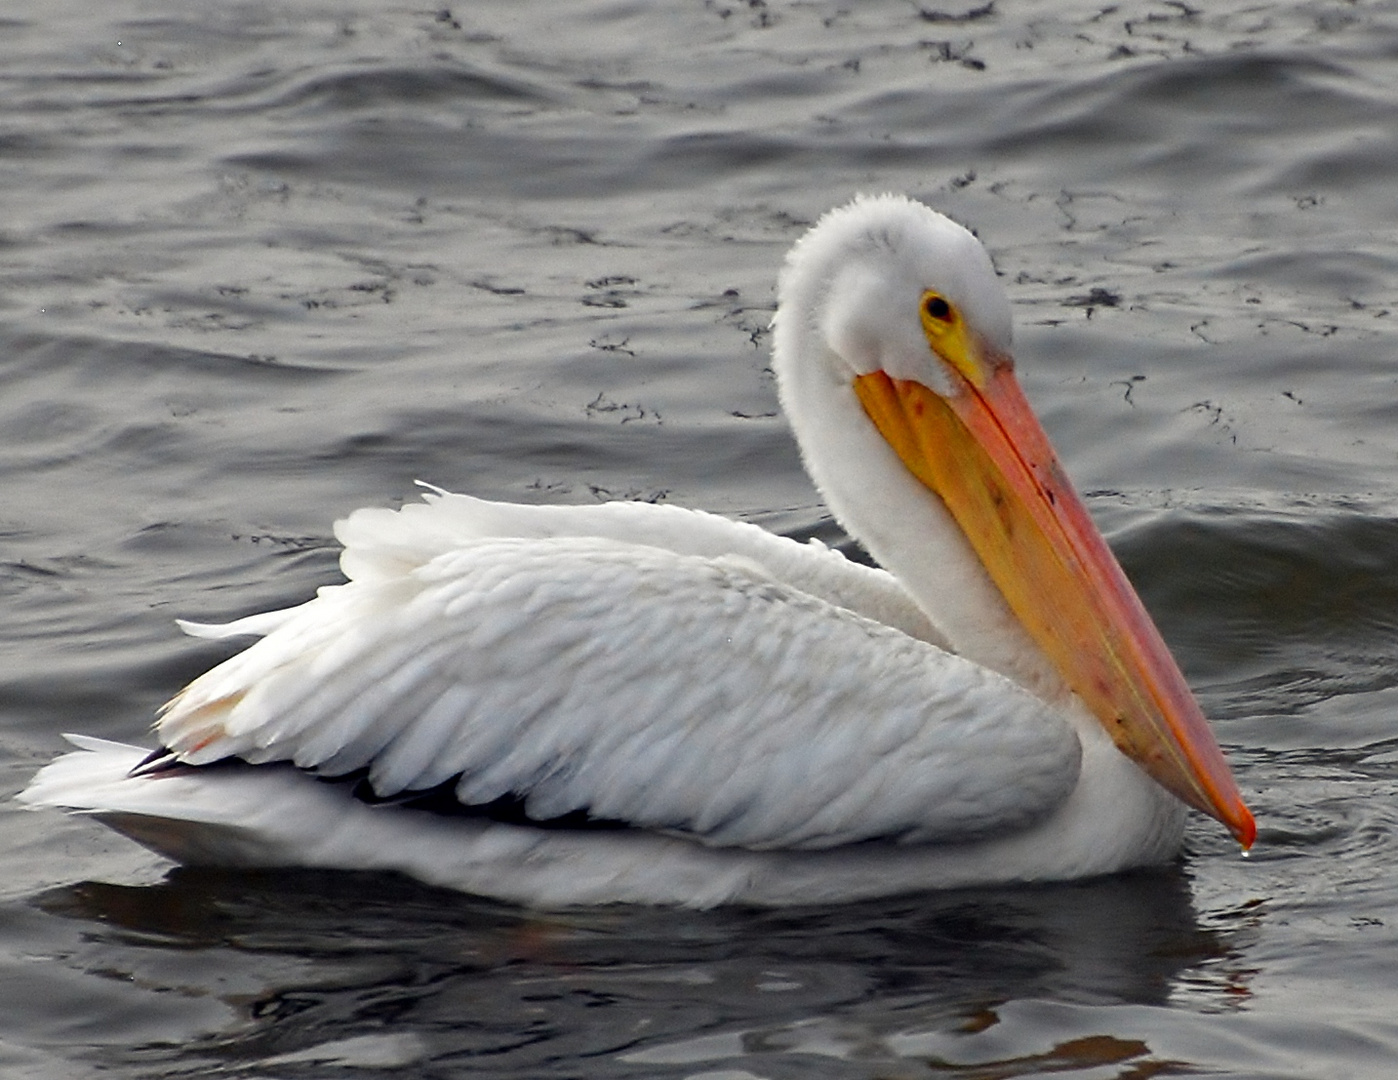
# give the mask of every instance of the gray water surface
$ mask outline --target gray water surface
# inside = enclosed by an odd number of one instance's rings
[[[859,0],[404,4],[9,0],[0,19],[0,794],[16,791],[72,730],[139,742],[155,708],[226,649],[178,635],[175,617],[214,621],[303,600],[338,576],[331,523],[355,507],[414,499],[413,481],[534,503],[641,497],[722,511],[789,534],[843,541],[802,473],[766,369],[774,275],[786,248],[824,210],[860,191],[905,190],[974,227],[995,257],[1015,306],[1021,379],[1215,723],[1262,829],[1250,859],[1201,819],[1177,867],[1054,888],[971,891],[787,913],[610,910],[541,916],[378,875],[174,871],[94,824],[0,802],[0,1073],[26,1077],[1024,1077],[1388,1077],[1398,1074],[1398,315],[1398,4]]]

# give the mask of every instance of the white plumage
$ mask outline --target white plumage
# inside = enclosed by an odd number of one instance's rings
[[[464,539],[404,574],[331,589],[291,614],[273,635],[191,684],[161,725],[163,741],[195,765],[236,755],[250,761],[286,760],[336,776],[364,768],[378,796],[431,788],[454,778],[459,801],[474,806],[524,792],[529,816],[543,821],[584,809],[598,818],[691,835],[712,846],[821,849],[878,837],[912,843],[974,836],[1005,823],[1024,824],[1060,800],[1077,776],[1079,746],[1067,725],[1032,696],[977,665],[778,580],[752,559],[733,555],[699,556],[594,536]],[[461,496],[439,495],[434,506],[469,520],[472,509],[507,510]],[[792,545],[814,570],[837,554]],[[869,679],[889,686],[872,713],[864,693]],[[716,533],[722,519],[692,517]]]
[[[782,282],[774,352],[781,393],[811,473],[837,515],[888,570],[860,566],[817,543],[801,544],[705,513],[645,504],[545,508],[495,503],[434,490],[400,511],[362,509],[337,526],[347,584],[325,588],[307,604],[218,627],[185,625],[199,636],[262,638],[183,689],[156,725],[173,758],[138,769],[143,751],[90,739],[40,773],[21,799],[86,811],[151,847],[187,862],[395,869],[464,890],[544,905],[608,901],[801,903],[962,884],[1081,876],[1169,858],[1180,844],[1184,806],[1124,757],[1001,593],[954,518],[867,414],[851,382],[878,371],[952,397],[959,384],[918,306],[936,289],[991,359],[1009,354],[1009,310],[984,251],[969,233],[919,204],[890,197],[861,200],[829,216],[792,251]],[[355,798],[352,783],[317,783],[314,777],[364,773],[378,798],[392,799],[450,784],[463,807],[511,805],[514,816],[446,815]]]

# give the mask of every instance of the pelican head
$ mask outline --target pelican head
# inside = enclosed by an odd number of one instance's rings
[[[924,522],[928,543],[951,531],[961,538],[949,548],[974,553],[965,577],[999,599],[1045,661],[1126,754],[1172,794],[1224,823],[1246,848],[1256,829],[1209,727],[1162,639],[1074,490],[1013,375],[1011,309],[988,255],[973,234],[935,211],[901,196],[863,197],[826,215],[792,250],[780,281],[773,356],[782,398],[811,473],[844,525],[884,562],[897,562],[918,539],[915,522]],[[916,574],[900,574],[917,596]]]

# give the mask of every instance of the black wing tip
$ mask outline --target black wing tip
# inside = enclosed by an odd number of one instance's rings
[[[173,750],[163,745],[153,750],[128,772],[128,777],[134,777],[156,775],[176,768],[180,763]]]

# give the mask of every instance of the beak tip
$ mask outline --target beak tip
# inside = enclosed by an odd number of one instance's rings
[[[1254,819],[1247,807],[1240,802],[1231,817],[1227,824],[1230,831],[1241,846],[1245,853],[1251,849],[1256,839],[1257,827]]]

